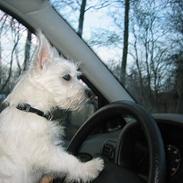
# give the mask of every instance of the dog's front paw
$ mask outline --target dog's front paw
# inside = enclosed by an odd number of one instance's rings
[[[79,182],[83,181],[81,182],[89,182],[95,179],[103,169],[104,167],[104,163],[103,159],[99,158],[96,158],[92,160],[84,163],[82,163],[75,169],[74,170],[74,171],[69,174],[66,179],[66,182],[72,182],[74,181]]]
[[[83,164],[83,175],[84,173],[83,180],[84,182],[88,182],[91,181],[96,178],[103,169],[104,167],[104,163],[103,159],[99,158],[96,158]]]

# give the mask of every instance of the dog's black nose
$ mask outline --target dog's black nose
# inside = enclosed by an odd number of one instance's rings
[[[89,89],[85,89],[85,94],[87,98],[92,98],[92,96],[94,96],[93,92]]]

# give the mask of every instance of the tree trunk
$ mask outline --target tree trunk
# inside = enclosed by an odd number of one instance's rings
[[[137,36],[135,32],[135,28],[133,26],[133,34],[135,39],[134,40],[134,45],[135,55],[136,59],[135,57],[135,62],[136,64],[139,77],[140,89],[140,94],[141,96],[139,97],[143,98],[144,96],[144,88],[143,84],[142,73],[139,61],[139,58],[137,44]],[[144,102],[143,100],[142,102]]]
[[[9,15],[5,14],[1,17],[0,22],[1,22],[0,31],[0,39],[1,39],[3,29],[4,29],[5,24],[8,17],[8,16]],[[2,76],[3,78],[2,74],[3,76],[2,71],[2,42],[0,41],[0,87],[3,81]]]
[[[121,68],[120,79],[121,81],[125,86],[126,82],[126,69],[127,61],[128,49],[128,45],[129,29],[129,18],[130,4],[130,0],[125,0],[125,5],[124,20],[124,30],[123,39],[124,37],[123,46],[123,52],[122,59]]]
[[[82,37],[83,31],[84,18],[86,5],[87,0],[82,0],[81,6],[80,9],[79,23],[78,28],[78,34],[81,38]]]
[[[23,69],[24,71],[27,70],[29,61],[30,59],[30,54],[31,44],[32,34],[28,29],[27,31],[27,36],[25,45],[24,60],[24,65]]]

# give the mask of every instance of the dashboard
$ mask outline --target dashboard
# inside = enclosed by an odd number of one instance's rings
[[[84,161],[87,161],[96,156],[102,156],[106,158],[110,161],[114,162],[120,166],[128,168],[132,170],[145,182],[147,182],[148,173],[149,169],[149,156],[147,143],[145,137],[141,128],[138,122],[134,119],[129,116],[120,116],[109,120],[104,126],[100,126],[93,130],[93,131],[81,146],[78,156]],[[153,116],[159,127],[164,143],[164,147],[166,152],[167,174],[167,183],[182,183],[183,177],[183,115],[169,114],[154,114]],[[119,141],[123,141],[124,150],[120,152],[118,151]]]

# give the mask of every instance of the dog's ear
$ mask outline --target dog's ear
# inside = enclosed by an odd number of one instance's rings
[[[40,30],[38,33],[37,32],[39,42],[39,46],[36,53],[34,60],[34,68],[41,70],[43,69],[45,65],[52,61],[52,47],[49,42],[46,38],[42,33]]]

